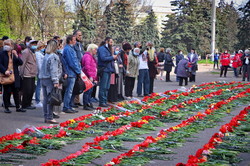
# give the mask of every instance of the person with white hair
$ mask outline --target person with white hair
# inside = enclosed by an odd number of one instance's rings
[[[246,77],[248,82],[249,80],[250,82],[250,50],[248,49],[246,49],[243,56],[241,58],[243,66],[242,77],[242,81],[245,81]]]
[[[86,51],[84,55],[82,58],[81,64],[82,70],[91,81],[95,84],[96,84],[98,79],[97,74],[97,62],[94,56],[95,54],[96,56],[97,52],[98,46],[94,44],[90,44],[87,48],[87,53]],[[84,91],[83,98],[83,109],[86,110],[90,110],[94,109],[93,105],[91,102],[91,96],[93,89],[94,88],[92,88],[85,92]]]
[[[127,99],[131,99],[133,96],[133,91],[135,83],[135,80],[139,73],[139,62],[138,57],[140,54],[140,48],[135,48],[129,52],[127,68],[126,72],[125,83],[125,97],[126,95]]]

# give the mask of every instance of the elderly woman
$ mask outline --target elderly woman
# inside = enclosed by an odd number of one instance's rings
[[[172,82],[170,79],[170,73],[172,70],[172,68],[174,65],[171,53],[171,49],[169,48],[166,49],[166,54],[164,60],[164,69],[166,72],[166,82]]]
[[[97,83],[97,62],[94,56],[95,55],[97,54],[97,50],[98,46],[94,44],[90,44],[87,49],[87,51],[82,58],[82,70],[90,80],[91,81],[95,84]],[[91,96],[93,89],[94,88],[92,88],[85,92],[84,91],[83,98],[83,109],[86,110],[90,110],[94,109],[93,105],[91,102]]]
[[[19,75],[18,66],[22,65],[23,63],[21,59],[19,58],[17,53],[14,49],[14,42],[10,39],[6,39],[8,40],[5,40],[3,44],[4,44],[3,49],[0,53],[0,69],[1,77],[6,77],[6,76],[10,77],[13,73],[14,77],[14,78],[13,82],[9,83],[0,82],[3,84],[4,93],[3,91],[3,100],[5,108],[5,113],[11,113],[11,111],[9,109],[10,100],[11,92],[13,92],[14,99],[16,107],[16,111],[19,112],[26,112],[26,110],[20,108],[19,93],[20,83],[20,79]]]
[[[56,40],[52,40],[48,42],[45,53],[46,53],[42,63],[40,75],[42,89],[43,91],[43,98],[44,96],[43,105],[43,109],[44,113],[45,123],[53,124],[57,124],[58,122],[53,119],[53,105],[48,102],[50,92],[51,93],[53,89],[54,88],[58,88],[59,86],[59,80],[62,74],[62,67],[61,62],[59,57],[56,53],[58,48],[58,45]]]

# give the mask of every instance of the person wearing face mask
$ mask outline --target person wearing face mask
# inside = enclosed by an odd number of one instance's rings
[[[102,107],[108,107],[107,103],[107,99],[108,91],[110,87],[110,80],[111,74],[115,72],[114,65],[114,60],[118,59],[117,58],[117,55],[114,55],[112,45],[113,47],[113,39],[109,37],[106,37],[105,41],[102,42],[100,47],[99,47],[97,52],[98,56],[98,74],[100,78],[99,98],[99,106]]]
[[[222,76],[224,72],[224,77],[226,77],[228,68],[230,63],[230,55],[226,49],[224,52],[224,54],[223,52],[220,56],[220,62],[222,66],[221,67],[220,77],[222,77]]]
[[[125,95],[127,99],[131,99],[133,96],[133,91],[135,84],[135,80],[139,73],[139,62],[138,57],[140,53],[140,49],[138,48],[134,48],[133,50],[129,52],[127,68],[126,72],[125,83]]]
[[[40,99],[41,87],[40,80],[40,76],[41,68],[43,61],[45,49],[45,45],[46,46],[44,42],[40,41],[39,40],[37,47],[37,49],[35,53],[36,57],[37,69],[38,72],[37,77],[37,82],[36,86],[35,95],[36,107],[41,107],[43,106]]]
[[[15,49],[14,51],[14,42],[10,39],[8,39],[4,41],[4,46],[2,51],[0,51],[0,73],[1,73],[8,76],[12,74],[14,74],[14,82],[10,84],[3,85],[4,92],[3,93],[3,99],[5,110],[4,112],[7,113],[11,113],[11,111],[9,109],[9,104],[11,93],[12,91],[13,93],[14,99],[17,113],[18,112],[25,112],[27,111],[21,108],[20,109],[19,92],[20,84],[20,80],[18,66],[22,65],[23,63],[21,59],[19,58],[17,53]]]
[[[29,42],[33,39],[29,36],[26,36],[24,42],[26,49],[29,45]]]
[[[34,106],[32,106],[32,99],[35,89],[35,79],[37,75],[37,65],[35,52],[37,49],[37,45],[38,41],[36,40],[30,40],[30,41],[27,48],[22,52],[22,56],[21,58],[23,62],[23,64],[20,68],[20,75],[22,78],[22,91],[23,95],[22,100],[22,108],[25,109],[36,109],[36,107]]]

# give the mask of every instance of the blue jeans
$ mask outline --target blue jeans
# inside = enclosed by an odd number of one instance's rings
[[[35,99],[36,103],[39,103],[40,102],[40,98],[41,86],[41,81],[37,76],[37,82],[35,94]]]
[[[63,110],[72,109],[72,107],[75,95],[72,95],[73,90],[76,79],[77,78],[72,77],[68,77],[67,80],[67,85],[64,96],[64,101],[63,101],[64,103]]]
[[[85,105],[91,103],[91,96],[93,89],[93,88],[89,89],[88,91],[84,92],[83,97],[83,104]]]
[[[150,84],[149,80],[150,82],[149,75],[149,70],[147,69],[140,69],[139,72],[137,87],[137,93],[138,95],[142,95],[142,85],[144,90],[144,95],[148,95],[149,93]]]
[[[103,73],[100,79],[99,95],[99,104],[107,104],[107,99],[108,91],[110,87],[110,79],[111,73],[107,72],[103,72]]]
[[[54,86],[52,81],[50,80],[52,79],[42,79],[41,82],[43,93],[43,98],[44,96],[43,103],[43,108],[44,116],[45,120],[52,120],[53,118],[53,106],[49,104],[48,103],[48,99],[49,95],[52,91],[53,87]]]

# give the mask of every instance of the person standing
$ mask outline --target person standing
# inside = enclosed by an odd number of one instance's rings
[[[237,79],[238,76],[238,67],[241,66],[241,61],[240,57],[238,53],[238,51],[236,51],[234,57],[232,59],[232,68],[233,66],[234,75]]]
[[[188,79],[189,73],[188,68],[189,70],[189,65],[190,61],[189,63],[188,59],[184,58],[183,59],[179,61],[176,71],[177,76],[179,79],[179,86],[182,86],[183,84],[183,80],[185,80],[185,86],[188,85]]]
[[[74,49],[76,52],[77,57],[79,61],[81,67],[82,56],[83,58],[84,52],[84,48],[82,42],[83,42],[82,39],[82,32],[79,30],[75,30],[73,33],[73,34],[76,38],[76,44],[74,45]],[[83,106],[80,102],[80,95],[76,95],[74,101],[73,107]]]
[[[98,46],[94,44],[90,44],[87,49],[87,51],[82,58],[82,70],[90,80],[93,84],[97,84],[97,62],[94,56],[97,52]],[[83,98],[83,109],[86,110],[90,110],[94,109],[93,105],[91,101],[91,96],[93,89],[94,88],[92,88],[85,92],[84,91]]]
[[[243,74],[242,73],[242,65],[243,65],[241,60],[239,71],[239,75]],[[238,52],[240,58],[240,60],[243,55],[243,51],[241,50],[240,50]]]
[[[230,55],[226,49],[224,52],[224,53],[221,54],[220,58],[220,62],[222,66],[221,67],[220,77],[222,77],[224,71],[224,77],[226,77],[228,68],[230,63]]]
[[[135,80],[138,75],[139,66],[139,62],[138,57],[140,53],[140,49],[138,48],[134,48],[134,50],[130,51],[128,58],[128,62],[127,67],[125,81],[125,97],[126,95],[127,99],[131,99],[133,96],[133,91],[135,83]]]
[[[163,80],[164,66],[164,59],[165,55],[164,50],[165,52],[164,48],[160,48],[160,51],[157,56],[158,62],[158,70],[160,74],[160,80]]]
[[[248,82],[249,80],[250,82],[250,50],[248,49],[246,49],[244,54],[241,58],[243,66],[242,73],[242,81],[245,81],[246,77]]]
[[[191,49],[191,51],[188,55],[188,59],[190,63],[191,68],[190,66],[189,70],[190,74],[190,80],[188,81],[193,82],[197,81],[196,80],[195,75],[196,77],[196,72],[198,69],[198,63],[197,65],[198,60],[198,56],[195,51],[195,49]]]
[[[37,50],[37,45],[38,41],[36,40],[30,40],[30,41],[27,48],[22,52],[22,56],[21,58],[23,62],[23,64],[20,68],[20,75],[23,79],[22,84],[22,95],[23,93],[22,102],[22,108],[25,109],[36,109],[36,107],[32,106],[32,99],[35,89],[35,79],[37,75],[37,67],[35,51]]]
[[[46,46],[44,42],[40,41],[38,43],[38,47],[35,53],[36,57],[37,67],[38,72],[37,77],[37,83],[36,87],[35,94],[36,107],[41,107],[43,106],[40,99],[41,85],[40,81],[40,77],[39,75],[41,71],[41,68],[43,61],[45,49],[45,45]]]
[[[111,73],[113,73],[115,72],[114,65],[114,60],[118,59],[117,58],[117,55],[113,55],[112,47],[113,45],[113,39],[109,37],[106,37],[106,38],[102,45],[99,47],[97,52],[98,56],[98,67],[100,79],[99,98],[99,106],[102,107],[108,107],[107,102],[107,98],[108,92],[110,85],[110,79]]]
[[[166,72],[166,82],[172,82],[170,79],[170,73],[172,70],[172,68],[174,65],[171,53],[171,49],[169,48],[166,49],[166,54],[164,60],[164,69]]]
[[[8,39],[4,41],[3,51],[2,49],[0,52],[0,73],[4,75],[9,76],[12,74],[14,75],[14,82],[9,84],[3,85],[3,100],[5,109],[4,112],[7,113],[11,113],[11,111],[9,109],[10,104],[10,100],[11,92],[13,92],[13,95],[15,103],[16,108],[16,112],[25,112],[27,111],[21,108],[20,107],[19,93],[20,85],[20,79],[18,67],[19,66],[23,64],[22,60],[19,57],[16,51],[15,49],[14,51],[14,42],[10,39]]]
[[[149,42],[147,43],[148,53],[148,63],[149,73],[150,81],[149,94],[153,93],[154,81],[155,77],[156,79],[157,71],[157,67],[156,67],[158,63],[158,60],[156,54],[155,48],[153,47],[153,43]]]
[[[149,94],[150,84],[149,72],[148,63],[148,50],[146,50],[141,54],[140,54],[138,58],[139,60],[139,71],[137,87],[137,93],[138,97],[143,97],[142,94],[142,89],[143,87],[144,96],[147,96]]]
[[[216,65],[218,70],[219,68],[219,61],[220,53],[219,55],[218,50],[216,50],[216,52],[214,54],[214,64],[213,69],[214,67],[214,70]]]
[[[66,78],[67,84],[67,86],[65,90],[64,98],[63,102],[64,104],[63,108],[63,112],[68,113],[76,113],[77,111],[72,108],[72,106],[74,103],[74,101],[75,95],[72,95],[73,89],[75,84],[76,78],[80,76],[81,72],[81,69],[79,61],[77,57],[76,52],[74,49],[74,45],[76,44],[76,37],[72,35],[68,35],[66,39],[66,45],[64,48],[62,58],[65,63],[65,67],[67,75],[67,80]]]
[[[175,73],[177,73],[177,70],[178,64],[184,57],[183,52],[182,54],[182,50],[179,50],[177,55],[176,56],[176,62]],[[176,80],[178,83],[179,80],[178,76],[176,76]]]
[[[57,124],[58,122],[53,119],[53,105],[49,103],[49,96],[54,88],[58,88],[59,86],[59,79],[61,78],[62,74],[62,65],[59,57],[56,53],[58,48],[58,42],[55,40],[50,40],[47,45],[44,58],[42,64],[40,74],[41,83],[42,87],[44,100],[43,101],[43,107],[45,123],[53,124]]]

